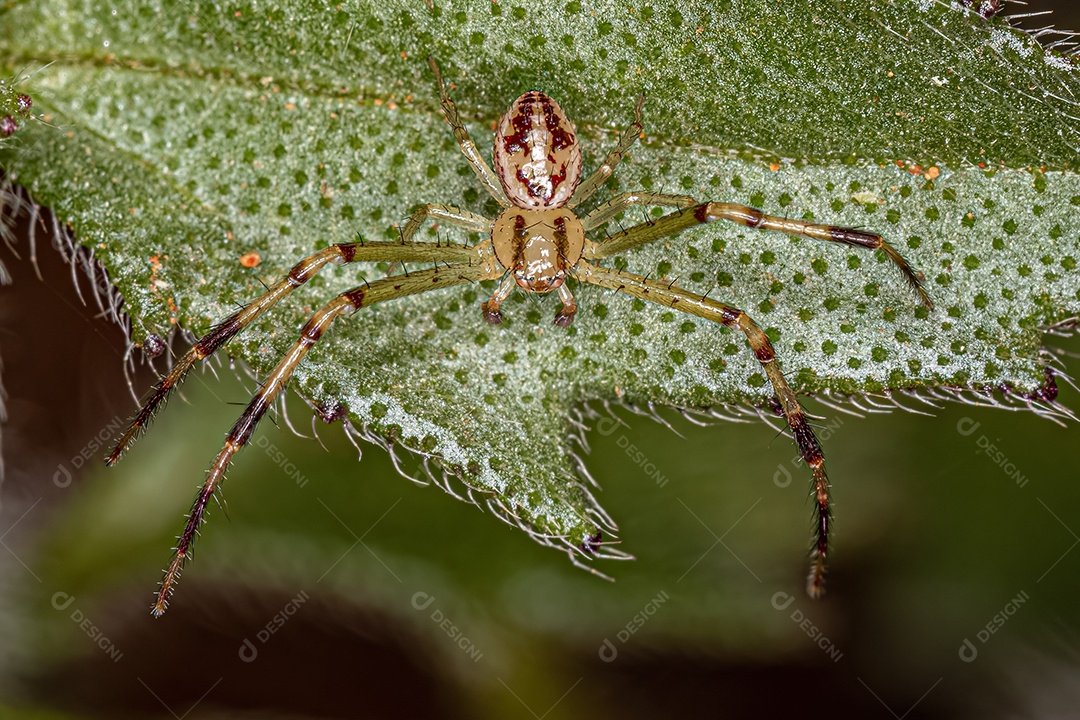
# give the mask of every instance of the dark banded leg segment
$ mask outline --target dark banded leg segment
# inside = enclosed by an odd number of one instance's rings
[[[581,261],[576,272],[579,280],[620,292],[725,325],[743,332],[773,387],[802,458],[812,470],[813,488],[816,504],[816,539],[811,555],[811,568],[806,590],[810,596],[817,599],[823,592],[830,520],[829,484],[821,447],[803,412],[794,392],[788,384],[778,364],[772,344],[760,327],[741,310],[668,284],[621,271],[604,268]]]
[[[459,114],[453,101],[449,96],[442,77],[435,60],[429,56],[428,63],[436,79],[440,96],[442,111],[447,122],[451,127],[459,146],[480,182],[492,197],[504,208],[510,205],[499,181],[469,136],[468,132],[460,118]]]
[[[615,148],[610,151],[601,165],[587,178],[578,185],[566,206],[571,209],[584,202],[599,188],[603,185],[643,131],[641,112],[645,98],[642,94],[637,100],[634,111],[635,120],[624,132]]]
[[[190,368],[198,361],[208,357],[279,301],[318,273],[328,264],[372,261],[427,262],[459,263],[478,261],[478,255],[473,248],[462,246],[440,246],[428,243],[400,242],[369,242],[361,240],[356,242],[332,245],[299,261],[286,276],[275,284],[264,294],[229,316],[196,342],[194,346],[181,358],[159,382],[106,459],[106,465],[113,465],[148,424],[154,413],[166,400],[171,390],[176,387]]]
[[[189,557],[199,528],[204,519],[206,509],[234,454],[249,441],[259,421],[286,386],[295,369],[336,318],[367,306],[405,296],[486,278],[486,272],[478,267],[452,266],[415,272],[407,276],[397,276],[376,281],[343,293],[312,315],[301,331],[300,337],[265,380],[227,436],[223,447],[215,459],[189,513],[171,561],[165,571],[152,611],[155,617],[164,613],[185,561]]]
[[[927,308],[932,308],[933,304],[918,275],[900,253],[879,235],[854,229],[825,225],[768,215],[757,209],[737,204],[709,202],[669,214],[658,219],[637,225],[610,236],[592,247],[591,255],[586,251],[588,257],[603,258],[620,254],[636,246],[669,236],[700,224],[721,220],[731,221],[750,228],[776,231],[799,236],[873,250],[881,250],[896,267]]]

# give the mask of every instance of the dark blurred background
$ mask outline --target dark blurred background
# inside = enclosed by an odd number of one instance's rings
[[[301,432],[319,431],[320,443],[267,423],[228,476],[229,521],[216,507],[171,611],[157,622],[147,614],[152,592],[193,491],[253,384],[227,368],[196,376],[120,467],[106,471],[99,457],[135,407],[125,375],[122,331],[102,318],[86,278],[72,270],[38,227],[35,265],[24,221],[11,251],[1,254],[14,282],[0,291],[0,340],[7,415],[2,437],[6,475],[0,493],[0,716],[36,718],[129,717],[625,717],[828,715],[835,717],[1071,717],[1080,705],[1080,550],[1080,427],[1062,427],[1028,412],[944,403],[929,416],[900,412],[855,417],[816,403],[834,484],[838,528],[826,600],[813,604],[801,592],[810,508],[791,444],[761,424],[699,427],[669,413],[678,434],[628,412],[609,435],[593,432],[589,465],[634,562],[601,564],[615,584],[596,578],[475,508],[400,478],[384,451],[364,445],[362,461],[338,425],[311,424],[304,404],[292,402],[290,416]],[[1059,5],[1055,16],[1024,19],[1026,27],[1080,27],[1080,9],[1069,3],[1031,2],[1002,12],[1035,12]],[[1080,375],[1080,338],[1049,338],[1071,375]],[[157,374],[138,357],[131,382],[140,395]],[[1078,392],[1061,382],[1063,404],[1080,409]]]

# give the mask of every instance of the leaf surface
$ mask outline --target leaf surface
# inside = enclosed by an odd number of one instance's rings
[[[610,263],[742,306],[768,330],[786,372],[798,392],[878,393],[911,388],[1007,389],[1009,395],[1051,400],[1041,348],[1046,327],[1080,313],[1080,183],[1075,172],[1080,132],[1077,67],[1002,24],[939,3],[873,0],[793,3],[747,2],[566,3],[529,7],[489,3],[358,3],[323,12],[300,2],[253,9],[249,4],[19,3],[1,10],[0,52],[11,75],[29,66],[28,90],[45,118],[0,147],[0,165],[92,249],[123,296],[136,343],[179,326],[199,335],[316,249],[355,237],[394,238],[409,212],[421,202],[451,203],[490,216],[494,211],[443,123],[425,56],[437,57],[478,146],[488,145],[493,122],[516,95],[540,87],[568,110],[585,142],[586,170],[593,168],[629,121],[635,97],[646,91],[646,134],[595,201],[638,187],[746,203],[776,214],[880,231],[923,272],[937,308],[927,314],[881,255],[717,223],[631,252]],[[551,326],[556,299],[517,295],[507,304],[500,328],[484,325],[478,305],[493,289],[485,285],[437,291],[368,309],[334,326],[296,373],[296,387],[312,404],[328,410],[341,406],[374,437],[430,455],[502,514],[545,541],[576,547],[596,532],[604,516],[575,471],[570,419],[589,400],[702,407],[728,403],[767,404],[771,390],[743,338],[688,316],[588,287],[574,288],[581,311],[569,331]],[[400,269],[370,264],[327,269],[227,347],[261,375],[284,353],[311,312],[337,293]],[[442,226],[424,236],[431,241],[478,241]],[[646,212],[634,208],[607,230],[646,220]],[[262,260],[254,269],[239,263],[250,252]]]

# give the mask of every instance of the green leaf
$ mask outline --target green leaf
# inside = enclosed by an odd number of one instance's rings
[[[922,271],[938,308],[927,314],[881,255],[717,223],[626,254],[612,263],[742,306],[766,328],[797,391],[848,393],[917,389],[1005,390],[1007,400],[1053,400],[1040,347],[1047,327],[1080,313],[1077,67],[1002,23],[940,4],[878,1],[797,3],[745,2],[567,3],[526,8],[486,2],[437,5],[385,2],[321,12],[302,2],[255,10],[246,4],[173,6],[130,2],[99,8],[53,1],[2,9],[0,52],[8,71],[35,70],[26,85],[43,117],[0,148],[6,175],[51,209],[102,262],[123,297],[136,343],[179,326],[199,335],[315,249],[354,237],[390,238],[417,203],[440,201],[491,215],[493,210],[444,125],[425,56],[438,58],[475,140],[485,146],[494,120],[524,89],[543,88],[567,109],[585,140],[586,168],[593,168],[630,120],[634,98],[646,91],[646,135],[597,199],[638,187],[748,203],[772,213],[880,231]],[[567,439],[588,400],[703,407],[726,403],[766,404],[771,391],[743,338],[695,319],[588,287],[574,287],[581,311],[571,330],[552,327],[555,299],[516,296],[498,329],[483,324],[478,305],[491,286],[434,292],[372,308],[334,326],[295,374],[299,393],[324,411],[344,406],[366,436],[428,454],[501,515],[545,542],[577,547],[606,521],[580,479]],[[278,360],[310,313],[337,293],[397,268],[366,264],[325,270],[227,348],[262,375]],[[448,228],[430,229],[426,240],[476,241]],[[632,209],[620,223],[642,222],[646,213]],[[262,258],[256,269],[240,265],[249,252]]]

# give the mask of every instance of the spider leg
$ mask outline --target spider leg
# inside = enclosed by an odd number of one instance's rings
[[[277,302],[314,276],[329,263],[344,263],[370,261],[435,262],[441,261],[445,263],[477,261],[478,257],[476,250],[465,246],[438,246],[427,243],[403,242],[368,242],[361,239],[357,242],[332,245],[299,261],[285,277],[269,288],[267,292],[226,318],[201,338],[173,366],[159,382],[106,459],[106,465],[113,465],[148,424],[154,413],[166,400],[170,392],[181,380],[194,363],[209,356]]]
[[[297,366],[337,317],[380,302],[459,284],[488,278],[489,271],[477,266],[451,266],[415,272],[408,276],[395,276],[360,286],[341,294],[311,316],[300,332],[300,337],[265,380],[227,436],[223,447],[215,459],[194,502],[172,558],[164,574],[152,611],[156,617],[164,613],[184,563],[188,557],[212,495],[221,481],[233,455],[249,441],[259,421],[285,387]]]
[[[874,250],[881,250],[899,270],[909,285],[916,293],[925,307],[932,310],[933,304],[919,276],[897,250],[879,235],[854,229],[820,224],[768,215],[759,210],[747,206],[729,203],[707,202],[666,215],[656,220],[637,225],[612,235],[586,250],[587,257],[604,258],[619,254],[639,245],[663,238],[697,225],[720,220],[728,220],[751,228],[774,231]]]
[[[486,217],[452,206],[437,204],[423,204],[414,212],[401,230],[400,243],[409,243],[425,221],[429,218],[444,221],[452,225],[475,232],[484,233],[491,233],[492,221]]]
[[[642,94],[637,100],[634,111],[635,120],[624,132],[615,148],[610,151],[601,165],[587,178],[578,185],[566,206],[571,209],[588,199],[612,174],[615,168],[621,161],[643,130],[641,119],[641,111],[645,98]]]
[[[812,470],[814,495],[816,502],[816,542],[811,554],[811,568],[807,583],[807,592],[813,598],[819,597],[823,591],[830,519],[829,483],[825,468],[821,447],[779,365],[771,342],[759,326],[742,311],[729,305],[691,293],[680,288],[633,274],[593,265],[583,260],[577,265],[577,276],[579,280],[624,293],[713,321],[743,332],[772,385],[802,457]]]
[[[691,196],[641,192],[624,192],[603,203],[579,218],[586,233],[602,225],[627,208],[633,205],[652,205],[683,208],[691,207],[698,204],[697,200]]]
[[[461,119],[454,103],[447,92],[442,76],[434,59],[429,56],[428,63],[436,78],[444,117],[452,129],[455,137],[462,151],[480,182],[492,197],[503,207],[509,207],[510,203],[497,178],[471,139]]]

